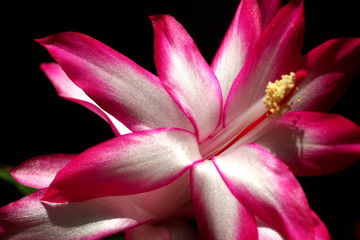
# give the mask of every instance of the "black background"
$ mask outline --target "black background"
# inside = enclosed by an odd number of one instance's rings
[[[1,6],[1,82],[2,156],[0,163],[14,166],[29,158],[37,155],[55,153],[78,153],[100,142],[112,137],[112,132],[106,123],[94,114],[82,107],[58,97],[51,84],[39,69],[39,63],[53,61],[44,48],[32,39],[41,38],[54,33],[71,30],[87,34],[101,41],[127,56],[151,72],[156,73],[153,61],[153,32],[148,15],[167,13],[174,16],[187,30],[195,41],[206,60],[210,63],[226,31],[238,5],[238,1],[222,0],[198,1],[194,0],[170,1],[128,1],[109,2],[103,1],[78,2],[50,1],[42,3],[21,4],[17,2]],[[308,197],[310,205],[326,224],[335,239],[355,239],[356,225],[360,226],[359,203],[359,164],[333,175],[299,179]],[[305,0],[306,28],[304,53],[329,39],[344,37],[360,37],[358,5],[356,1]],[[358,94],[360,77],[358,73],[343,97],[331,111],[342,115],[360,124]],[[0,187],[1,194],[0,205],[2,206],[21,197],[11,186],[1,182]]]

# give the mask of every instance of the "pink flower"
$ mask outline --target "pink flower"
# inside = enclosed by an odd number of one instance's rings
[[[356,64],[360,59],[360,39],[339,39],[326,42],[300,58],[303,40],[304,22],[303,1],[292,1],[282,8],[279,0],[243,0],[210,67],[184,28],[170,15],[151,16],[155,34],[155,60],[158,78],[119,53],[94,39],[80,33],[68,32],[56,34],[37,41],[45,47],[58,63],[43,64],[42,68],[56,88],[60,96],[83,105],[110,123],[116,137],[89,149],[78,155],[53,155],[36,157],[25,162],[11,172],[20,183],[40,190],[0,209],[0,232],[5,238],[24,239],[98,239],[124,230],[128,239],[140,239],[150,234],[155,239],[168,239],[172,236],[181,239],[197,239],[196,233],[181,221],[171,219],[192,214],[191,202],[202,239],[330,239],[326,227],[310,208],[305,195],[293,174],[311,176],[332,173],[345,168],[354,163],[360,155],[360,130],[357,125],[338,115],[322,113],[330,108],[341,95],[358,68]]]

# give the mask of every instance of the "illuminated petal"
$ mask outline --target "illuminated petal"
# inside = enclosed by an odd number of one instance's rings
[[[296,69],[301,52],[303,40],[304,26],[304,14],[302,0],[299,4],[292,1],[281,9],[264,31],[261,37],[246,61],[242,69],[234,83],[230,91],[224,110],[224,120],[225,126],[237,118],[256,102],[264,96],[267,83],[281,78],[281,75],[288,74]]]
[[[178,129],[159,129],[127,134],[114,138],[87,150],[76,158],[58,173],[50,186],[48,191],[42,200],[53,202],[80,201],[98,197],[124,195],[144,192],[149,191],[165,186],[179,177],[191,166],[195,163],[202,160],[194,134]]]
[[[141,201],[135,196],[108,197],[90,200],[79,203],[42,203],[40,200],[47,189],[42,189],[4,207],[0,208],[0,239],[35,239],[39,240],[56,239],[100,239],[114,234],[127,229],[152,220],[153,216],[144,207]]]
[[[222,108],[222,97],[219,83],[215,75],[200,53],[197,47],[192,39],[183,27],[172,17],[168,15],[150,16],[154,28],[155,40],[154,53],[155,63],[159,77],[170,94],[193,124],[196,130],[199,141],[203,140],[213,132],[219,124]]]
[[[55,87],[58,95],[66,99],[77,103],[87,108],[95,113],[109,123],[115,135],[125,134],[130,132],[132,132],[116,119],[98,106],[93,100],[88,97],[82,89],[77,86],[69,79],[65,73],[58,64],[54,63],[41,63],[41,68]]]
[[[239,73],[247,57],[253,46],[257,41],[260,36],[261,30],[261,18],[258,5],[256,0],[242,0],[237,10],[229,28],[212,62],[211,66],[218,79],[221,86],[224,105],[232,84]]]
[[[287,239],[301,240],[306,239],[313,239],[315,234],[315,223],[305,195],[296,179],[284,164],[262,148],[255,144],[248,144],[228,152],[228,153],[221,156],[214,157],[214,162],[226,184],[237,199],[252,213]]]
[[[354,64],[360,62],[360,38],[345,38],[343,39],[331,40],[324,43],[314,49],[302,58],[299,68],[307,70],[308,74],[307,78],[299,85],[299,89],[293,97],[293,103],[300,97],[301,101],[295,104],[292,109],[295,110],[318,111],[328,111],[338,100],[342,96],[350,82],[359,69],[359,64]]]
[[[234,239],[257,239],[257,230],[254,218],[236,198],[232,194],[222,179],[212,162],[206,161],[191,167],[191,175],[192,199],[194,207],[194,211],[197,222],[202,238],[211,240]]]
[[[32,158],[24,162],[20,165],[16,167],[11,170],[11,175],[20,183],[27,186],[40,189],[48,187],[53,180],[58,171],[62,168],[78,155],[74,154],[52,154],[50,155],[43,155]]]
[[[360,128],[355,124],[349,120],[338,115],[332,114],[309,112],[291,112],[279,120],[274,128],[268,133],[258,140],[256,142],[285,163],[292,171],[296,175],[316,175],[329,174],[344,169],[357,161],[360,157]]]
[[[59,64],[69,78],[103,109],[116,118],[132,131],[137,131],[163,127],[176,127],[192,131],[193,129],[191,124],[162,86],[158,78],[135,63],[123,55],[119,53],[102,43],[86,35],[73,32],[65,32],[46,37],[37,41],[44,46]]]

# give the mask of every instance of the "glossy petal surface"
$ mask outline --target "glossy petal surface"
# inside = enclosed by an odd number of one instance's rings
[[[222,110],[222,97],[219,83],[215,75],[205,60],[200,53],[196,45],[190,36],[182,26],[172,17],[168,15],[150,16],[153,24],[155,37],[154,44],[154,53],[155,63],[159,78],[163,83],[169,93],[193,124],[200,142],[211,134],[219,124]]]
[[[261,17],[258,4],[256,0],[244,0],[241,1],[229,28],[212,62],[211,66],[219,81],[221,87],[223,98],[223,103],[225,104],[228,94],[233,83],[240,71],[249,53],[261,34]]]
[[[246,61],[231,89],[224,110],[224,120],[225,126],[237,118],[256,102],[264,96],[267,83],[277,79],[281,79],[281,75],[288,74],[296,69],[301,52],[303,40],[304,28],[304,14],[302,0],[299,4],[292,1],[281,9],[264,31],[261,37]]]
[[[359,70],[359,64],[355,64],[360,62],[360,38],[346,38],[342,39],[330,40],[322,44],[311,51],[301,59],[299,69],[306,69],[308,73],[307,78],[299,85],[299,89],[293,97],[293,103],[299,98],[301,98],[300,102],[294,104],[293,110],[318,111],[328,111],[338,100],[342,96],[351,80]]]
[[[192,131],[191,124],[162,86],[157,77],[139,66],[128,58],[100,42],[86,35],[73,32],[65,32],[63,33],[55,34],[37,41],[43,45],[60,65],[70,79],[103,109],[109,113],[121,122],[132,131],[137,131],[155,128],[166,127],[177,127]]]
[[[296,179],[284,164],[262,148],[255,144],[247,144],[226,154],[214,158],[215,164],[225,182],[231,191],[242,204],[252,213],[287,239],[313,239],[315,232],[315,224],[313,220],[312,213],[307,202],[305,195]]]
[[[103,238],[145,222],[152,220],[152,215],[148,213],[143,206],[141,201],[134,196],[109,197],[90,200],[79,203],[68,203],[60,204],[42,203],[40,200],[46,190],[45,188],[27,196],[0,209],[0,235],[1,239],[36,239],[40,240],[57,239],[99,239]]]
[[[194,134],[182,130],[174,129],[158,129],[123,135],[98,145],[85,151],[59,172],[55,178],[43,200],[52,202],[81,201],[89,199],[107,196],[126,195],[144,192],[156,189],[168,184],[180,176],[192,165],[197,162],[202,160]]]
[[[78,155],[74,154],[52,154],[50,155],[43,155],[32,158],[24,162],[20,165],[16,167],[11,170],[11,175],[20,183],[27,186],[40,189],[48,187],[53,180],[58,171],[62,168]]]
[[[348,167],[358,160],[360,156],[360,128],[355,124],[349,120],[338,115],[332,114],[309,112],[291,112],[279,120],[276,125],[272,130],[257,141],[257,143],[266,149],[286,164],[292,171],[296,175],[315,175],[330,174]]]
[[[91,99],[90,99],[82,89],[77,86],[68,78],[66,74],[57,63],[42,63],[41,68],[54,86],[59,96],[71,101],[75,102],[87,108],[95,113],[109,123],[115,135],[125,134],[131,132],[131,131],[127,128],[115,118],[100,107]]]
[[[194,207],[194,212],[202,239],[216,240],[227,239],[257,239],[257,231],[255,221],[253,216],[251,216],[247,210],[232,194],[220,176],[212,162],[206,161],[192,167],[191,172],[191,181],[192,199]]]

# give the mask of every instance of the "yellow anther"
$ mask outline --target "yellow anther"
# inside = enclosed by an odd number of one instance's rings
[[[264,99],[263,98],[263,103],[265,104],[267,109],[269,109],[270,113],[274,114],[278,117],[281,117],[282,111],[285,109],[291,109],[291,104],[289,104],[284,100],[287,96],[293,89],[295,86],[295,74],[296,73],[292,72],[288,75],[283,75],[281,76],[281,80],[277,80],[274,82],[269,82],[266,88],[266,95]]]

